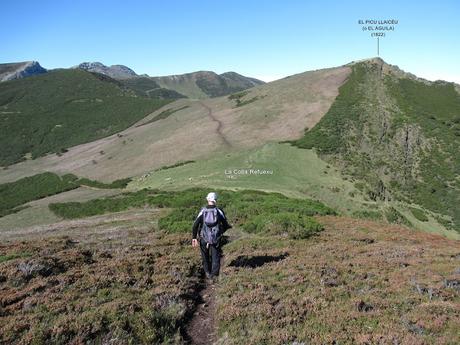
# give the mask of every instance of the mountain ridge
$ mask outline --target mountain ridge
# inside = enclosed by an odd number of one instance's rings
[[[340,94],[328,112],[315,127],[306,132],[304,136],[292,144],[302,148],[316,148],[325,159],[342,167],[345,174],[366,181],[366,187],[362,186],[371,199],[389,200],[394,199],[414,202],[447,217],[439,216],[438,220],[449,228],[460,229],[460,214],[453,205],[460,203],[460,187],[458,183],[460,163],[455,153],[460,143],[460,96],[454,83],[444,82],[427,82],[386,63],[381,59],[370,59],[352,64],[353,71],[347,82],[341,88]]]
[[[38,61],[24,61],[26,62],[8,63],[0,64],[0,82],[24,78],[30,76],[46,73],[48,71],[40,65]]]
[[[247,181],[245,187],[279,192],[298,197],[314,197],[340,208],[343,213],[389,220],[403,224],[411,224],[422,230],[443,232],[455,238],[451,230],[456,184],[450,177],[456,170],[442,161],[436,161],[439,177],[426,175],[427,168],[420,170],[424,155],[429,153],[428,148],[439,145],[445,153],[449,146],[432,138],[434,131],[447,130],[447,143],[454,145],[458,126],[455,117],[449,118],[456,110],[455,96],[452,92],[453,84],[441,82],[425,83],[409,78],[407,74],[379,59],[301,73],[226,96],[199,100],[189,99],[177,100],[145,117],[133,126],[115,135],[73,147],[59,157],[49,156],[11,166],[0,174],[2,180],[7,181],[31,174],[38,167],[60,173],[71,173],[93,179],[108,181],[128,177],[135,177],[129,188],[170,187],[171,176],[175,176],[173,184],[179,188],[212,181],[216,187],[231,187],[233,182],[221,174],[230,162],[239,166],[247,164],[263,164],[263,168],[270,169],[270,162],[282,169],[284,177],[268,176],[266,181]],[[298,141],[302,147],[304,134],[308,139],[305,154],[274,143]],[[283,169],[290,164],[285,157],[306,160],[305,169]],[[340,176],[333,174],[326,168],[314,170],[308,169],[309,164],[318,164],[319,160],[333,167]],[[324,150],[328,144],[332,149],[352,147],[340,156]],[[455,188],[449,190],[437,182],[439,178]],[[436,185],[435,195],[427,194],[429,184]],[[351,88],[344,100],[340,93],[343,88]],[[218,152],[231,154],[223,160],[216,157]],[[196,178],[196,174],[213,177],[205,180]],[[439,113],[442,104],[447,104],[446,113]],[[156,171],[165,166],[170,167],[162,173]],[[320,157],[311,156],[312,151],[317,151]],[[309,181],[318,181],[318,186],[310,185]],[[184,166],[178,163],[196,161]],[[339,117],[330,115],[337,110]],[[336,139],[344,138],[339,146]],[[448,97],[439,104],[439,98]],[[334,122],[339,118],[344,124]],[[430,200],[440,202],[435,206]],[[207,140],[197,141],[201,136]],[[446,163],[453,159],[446,157]]]
[[[70,68],[77,68],[85,70],[91,72],[99,73],[107,75],[115,79],[127,79],[132,78],[138,76],[133,70],[126,66],[117,64],[117,65],[106,66],[100,62],[84,62]]]
[[[255,86],[264,84],[264,82],[254,78],[244,76],[235,72],[227,72],[220,74],[215,73],[217,72],[201,70],[199,71],[176,75],[172,75],[156,77],[150,77],[162,87],[174,90],[191,98],[196,98],[200,99],[210,97],[217,97],[244,90]]]

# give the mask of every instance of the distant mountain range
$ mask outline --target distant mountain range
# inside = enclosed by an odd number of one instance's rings
[[[151,77],[161,87],[173,90],[190,98],[196,98],[201,99],[205,98],[222,96],[247,89],[255,86],[264,84],[264,82],[257,79],[244,76],[234,72],[227,72],[219,75],[211,71],[200,71],[196,72],[178,75],[174,75],[159,77]]]
[[[99,62],[84,62],[70,68],[73,69],[80,69],[88,72],[102,74],[119,81],[126,86],[132,89],[141,96],[157,99],[195,98],[200,99],[222,96],[247,89],[254,86],[265,84],[261,80],[241,75],[235,72],[227,72],[220,75],[211,71],[201,71],[177,75],[151,77],[145,74],[140,76],[134,71],[128,67],[123,65],[115,65],[107,66]],[[14,79],[19,79],[48,72],[37,61],[25,62],[0,64],[0,81],[6,81]]]

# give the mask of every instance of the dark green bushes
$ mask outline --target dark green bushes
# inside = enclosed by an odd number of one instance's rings
[[[422,210],[415,208],[410,208],[412,214],[413,214],[415,218],[423,222],[427,222],[429,220],[428,218]]]
[[[382,219],[382,215],[379,211],[365,210],[358,210],[360,211],[355,211],[353,214],[354,217],[363,219],[380,220]]]
[[[125,188],[132,179],[128,178],[116,180],[111,183],[105,183],[94,180],[92,180],[85,178],[81,178],[76,181],[79,185],[83,185],[100,189],[120,189]]]
[[[307,149],[315,148],[321,153],[339,153],[345,148],[346,134],[349,128],[354,125],[359,124],[359,114],[363,113],[363,93],[361,89],[363,83],[366,75],[366,68],[361,65],[354,65],[349,79],[339,89],[339,94],[329,110],[316,126],[306,132],[304,136],[298,140],[291,142],[294,146]]]
[[[257,233],[275,235],[286,235],[290,238],[295,239],[304,239],[324,229],[322,225],[312,217],[290,212],[274,213],[270,213],[266,212],[258,215],[245,222],[242,226],[245,231],[252,233]]]
[[[191,227],[195,219],[199,212],[198,207],[193,208],[189,207],[190,208],[176,208],[166,216],[159,220],[159,228],[166,231],[171,233],[180,232],[191,232]]]
[[[411,224],[407,218],[394,208],[390,207],[386,210],[385,214],[387,221],[391,223],[406,225],[407,226],[411,226]]]
[[[65,175],[61,177],[53,173],[45,172],[45,173],[23,178],[17,181],[0,185],[0,217],[18,211],[17,207],[31,201],[49,196],[79,187],[75,183],[75,179],[73,175]]]
[[[85,178],[79,178],[72,174],[67,174],[62,176],[49,172],[43,173],[23,178],[14,182],[2,184],[0,186],[0,217],[17,212],[23,208],[22,205],[28,202],[46,197],[77,188],[83,185],[103,189],[124,188],[132,180],[129,178],[117,180],[108,184]]]
[[[224,209],[228,218],[232,224],[241,226],[249,232],[261,232],[273,234],[282,234],[287,233],[292,238],[305,238],[322,229],[320,225],[310,216],[319,215],[336,214],[333,210],[318,201],[288,198],[281,194],[256,191],[240,191],[236,192],[221,190],[219,194],[219,206]],[[171,232],[191,232],[191,226],[201,207],[205,205],[206,190],[197,188],[182,191],[172,192],[153,190],[145,190],[102,199],[92,200],[81,203],[64,203],[50,204],[50,209],[56,214],[65,218],[77,218],[112,212],[122,211],[132,207],[141,207],[145,205],[172,208],[172,212],[159,220],[159,228]]]

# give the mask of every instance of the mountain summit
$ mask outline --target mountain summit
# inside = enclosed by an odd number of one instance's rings
[[[122,65],[115,65],[107,66],[99,62],[84,62],[72,68],[77,68],[92,72],[103,74],[115,79],[127,79],[132,78],[138,75],[131,69],[126,66]]]
[[[29,76],[46,73],[48,71],[42,67],[37,61],[25,61],[27,62],[10,63],[0,64],[0,82],[11,80],[24,78]]]

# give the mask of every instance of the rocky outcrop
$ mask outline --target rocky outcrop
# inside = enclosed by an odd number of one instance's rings
[[[85,70],[91,72],[103,74],[115,79],[127,79],[137,77],[137,74],[131,69],[126,66],[122,65],[117,65],[107,66],[99,62],[84,62],[72,68],[77,68]]]
[[[39,74],[47,73],[47,70],[40,65],[37,61],[26,61],[28,62],[10,63],[0,64],[0,80],[1,82],[10,80],[19,79]]]

